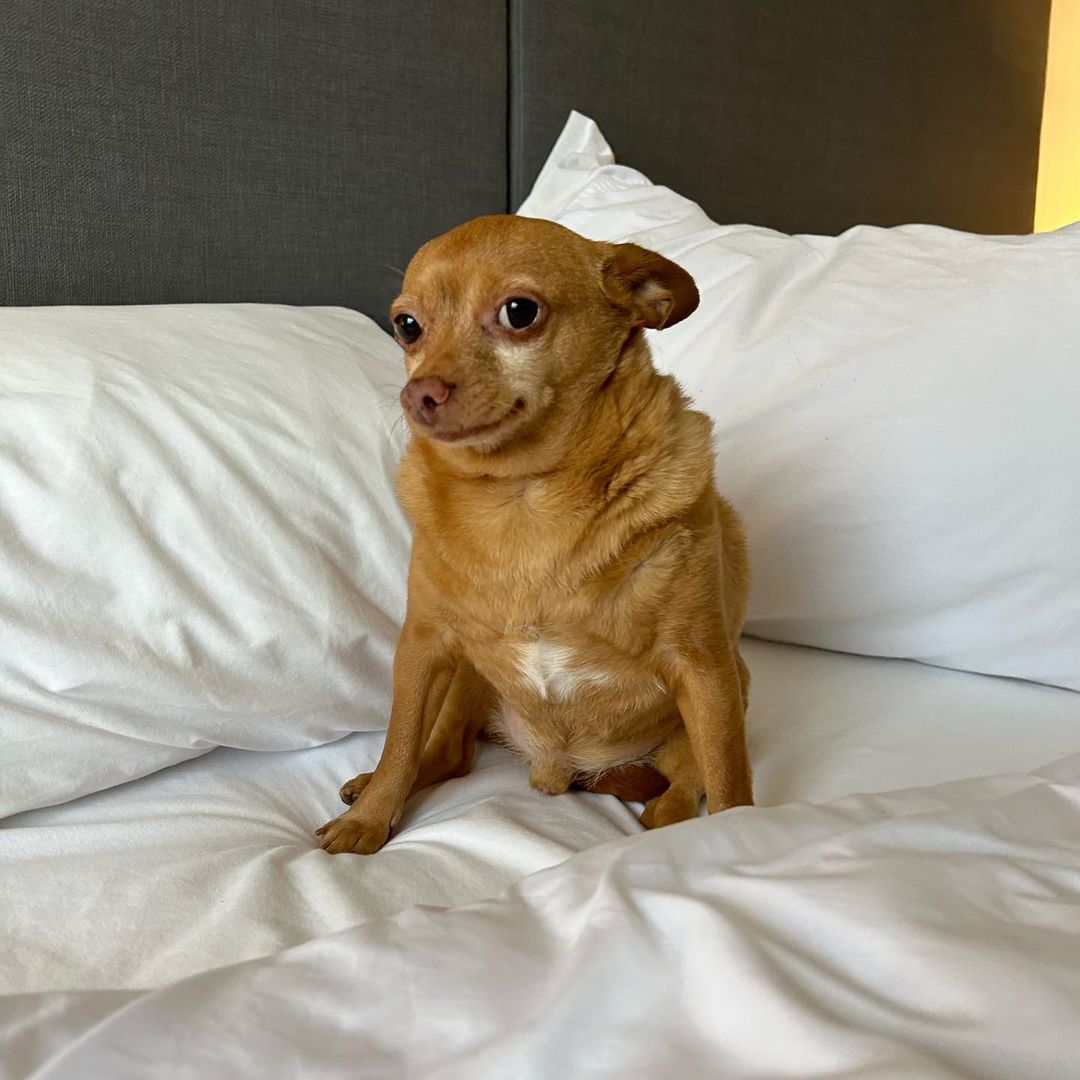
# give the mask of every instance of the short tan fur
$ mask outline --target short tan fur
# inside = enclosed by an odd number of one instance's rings
[[[738,517],[714,489],[711,423],[691,406],[673,379],[655,371],[643,331],[672,325],[694,312],[699,296],[691,276],[666,258],[635,245],[592,242],[550,222],[510,216],[481,217],[427,243],[413,258],[392,311],[409,378],[401,400],[413,434],[397,478],[400,498],[415,526],[406,618],[395,656],[393,706],[383,754],[375,770],[347,782],[340,792],[349,809],[318,830],[326,851],[372,853],[385,843],[411,792],[469,770],[477,737],[486,731],[524,756],[534,788],[557,795],[574,785],[620,793],[653,792],[641,818],[651,828],[694,816],[704,795],[710,813],[753,801],[743,721],[750,678],[737,648],[750,585],[747,547]]]

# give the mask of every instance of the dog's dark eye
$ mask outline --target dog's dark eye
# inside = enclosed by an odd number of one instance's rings
[[[407,344],[412,344],[419,338],[422,332],[422,328],[416,319],[408,313],[400,313],[394,319],[395,333],[400,342]]]
[[[498,318],[500,325],[507,329],[521,330],[531,325],[537,318],[539,311],[539,305],[531,299],[520,297],[508,299],[499,309]]]

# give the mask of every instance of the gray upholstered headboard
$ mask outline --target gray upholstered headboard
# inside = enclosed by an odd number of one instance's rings
[[[0,37],[0,304],[249,301],[347,305],[381,315],[410,254],[424,239],[472,215],[513,209],[524,195],[570,107],[594,115],[624,160],[700,201],[713,216],[793,230],[833,232],[855,222],[933,221],[978,231],[1025,232],[1031,225],[1049,0],[457,0],[25,0],[7,0]]]

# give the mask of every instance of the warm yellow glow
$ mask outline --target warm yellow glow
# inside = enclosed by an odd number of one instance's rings
[[[1034,225],[1035,231],[1045,231],[1080,220],[1080,0],[1052,0],[1044,103]]]

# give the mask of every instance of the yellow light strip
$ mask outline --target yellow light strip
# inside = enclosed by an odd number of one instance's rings
[[[1046,231],[1080,220],[1080,0],[1052,0],[1042,123],[1034,225],[1035,231]]]

